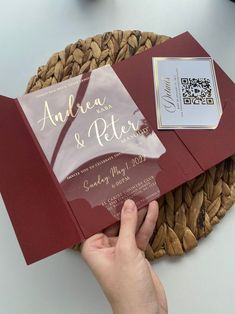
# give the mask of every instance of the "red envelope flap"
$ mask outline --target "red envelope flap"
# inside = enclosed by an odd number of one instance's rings
[[[215,67],[220,95],[223,108],[225,108],[226,104],[230,104],[230,108],[225,110],[220,124],[217,130],[157,130],[155,103],[152,62],[152,57],[204,57],[209,55],[190,34],[186,32],[174,38],[170,39],[164,43],[122,62],[113,65],[113,67],[127,89],[164,144],[169,154],[173,159],[177,161],[183,172],[188,174],[188,179],[186,180],[182,177],[181,184],[216,164],[235,153],[235,146],[232,139],[235,129],[235,124],[233,125],[232,120],[235,115],[235,108],[234,101],[232,105],[231,98],[234,92],[234,84],[218,65],[215,62]],[[170,160],[162,162],[161,167],[166,168],[165,175],[168,174],[170,179],[174,178],[175,173],[174,168],[172,173],[168,173]],[[174,183],[169,180],[165,184],[164,193],[174,188]],[[183,142],[180,145],[179,141]]]
[[[235,143],[233,138],[235,133],[235,125],[234,121],[235,117],[235,101],[230,100],[227,104],[225,108],[218,127],[214,130],[196,130],[194,135],[192,132],[185,132],[182,136],[179,131],[181,137],[194,156],[199,161],[202,168],[206,170],[211,167],[234,154],[235,152]]]
[[[233,82],[219,66],[215,61],[215,69],[220,96],[223,109],[223,113],[218,127],[214,130],[174,130],[197,160],[203,170],[206,170],[222,161],[235,153],[235,144],[233,139],[235,132],[235,125],[234,121],[235,117],[235,86]],[[209,56],[205,50],[200,45],[188,32],[186,36],[190,42],[188,46],[191,50],[195,51],[194,56],[196,56],[197,51],[202,56]]]
[[[0,141],[1,145],[0,164],[0,190],[25,258],[28,265],[29,264],[69,247],[82,240],[82,235],[71,213],[70,208],[65,199],[62,193],[59,185],[48,165],[44,156],[38,149],[32,134],[30,134],[27,124],[25,124],[24,118],[19,110],[20,109],[17,101],[6,97],[0,96]]]
[[[166,148],[166,152],[159,160],[159,165],[162,170],[157,178],[157,182],[160,187],[161,195],[173,189],[203,172],[201,167],[179,138],[175,132],[171,130],[158,130],[156,120],[156,111],[154,89],[152,63],[152,57],[163,54],[158,52],[158,48],[162,50],[166,53],[166,51],[174,55],[171,51],[173,47],[177,46],[177,39],[176,44],[171,42],[175,39],[170,39],[165,43],[148,50],[125,61],[113,65],[113,68],[148,121]],[[167,44],[171,47],[164,48]]]
[[[219,66],[216,62],[214,62],[217,81],[220,96],[223,109],[223,113],[218,127],[214,130],[175,130],[175,132],[186,146],[203,170],[206,170],[222,161],[235,153],[235,146],[233,137],[235,133],[235,125],[234,121],[235,117],[235,87],[233,82]],[[162,44],[161,49],[168,49],[177,56],[187,56],[191,57],[204,56],[209,56],[207,52],[202,47],[189,33],[185,33],[171,40],[172,44],[172,50],[163,45]],[[176,51],[173,46],[177,40]],[[159,54],[159,49],[157,53]]]

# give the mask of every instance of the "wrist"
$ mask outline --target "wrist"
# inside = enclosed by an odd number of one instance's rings
[[[128,314],[132,313],[139,314],[160,314],[159,312],[159,308],[157,303],[145,305],[137,305],[131,306],[130,304],[126,305],[120,303],[118,304],[111,304],[113,314]]]

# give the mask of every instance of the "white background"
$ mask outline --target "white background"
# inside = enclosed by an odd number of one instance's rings
[[[36,71],[37,67],[45,63],[52,53],[63,49],[68,44],[82,38],[116,29],[136,29],[174,36],[188,30],[197,39],[233,80],[235,80],[235,4],[227,0],[83,0],[42,0],[38,1],[22,0],[0,1],[0,93],[12,97],[23,95],[28,80]],[[2,201],[0,205],[0,314],[41,314],[110,313],[110,308],[99,287],[78,253],[67,250],[28,267],[26,266]],[[235,208],[232,209],[208,238],[200,242],[200,246],[182,258],[164,258],[152,264],[158,274],[166,288],[170,314],[226,314],[235,313],[234,281],[235,277],[235,254],[234,250],[235,228]]]

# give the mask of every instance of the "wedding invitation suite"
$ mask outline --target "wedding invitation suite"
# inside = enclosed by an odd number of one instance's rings
[[[235,153],[234,139],[235,89],[232,81],[189,33],[185,33],[121,62],[92,71],[16,99],[0,96],[0,191],[27,264],[33,263],[82,241],[119,221],[121,208],[125,199],[131,198],[136,202],[138,209],[197,176]],[[155,83],[153,73],[153,59],[154,65]]]
[[[153,68],[155,87],[158,129],[182,129],[186,128],[191,129],[213,129],[217,127],[222,114],[222,110],[220,100],[212,58],[207,57],[189,58],[167,58],[155,57],[153,60]]]
[[[19,102],[63,190],[68,201],[72,201],[82,199],[87,201],[91,207],[102,205],[118,219],[122,205],[127,198],[131,198],[135,201],[138,208],[159,196],[160,192],[155,178],[160,170],[157,160],[165,152],[165,148],[140,111],[114,71],[111,66],[105,66],[90,73],[76,77],[48,88],[43,89],[19,98]]]

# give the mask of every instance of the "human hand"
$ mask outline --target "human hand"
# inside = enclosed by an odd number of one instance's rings
[[[112,307],[114,314],[153,314],[163,314],[167,313],[167,303],[165,293],[162,285],[159,279],[152,269],[144,254],[147,245],[154,229],[158,215],[158,204],[154,201],[149,204],[146,216],[146,212],[140,211],[139,215],[145,218],[140,228],[141,218],[138,223],[138,212],[135,204],[132,200],[127,200],[122,209],[119,235],[114,237],[115,229],[111,228],[103,233],[99,233],[89,238],[82,244],[81,251],[83,257],[91,269],[102,288],[106,296]]]

